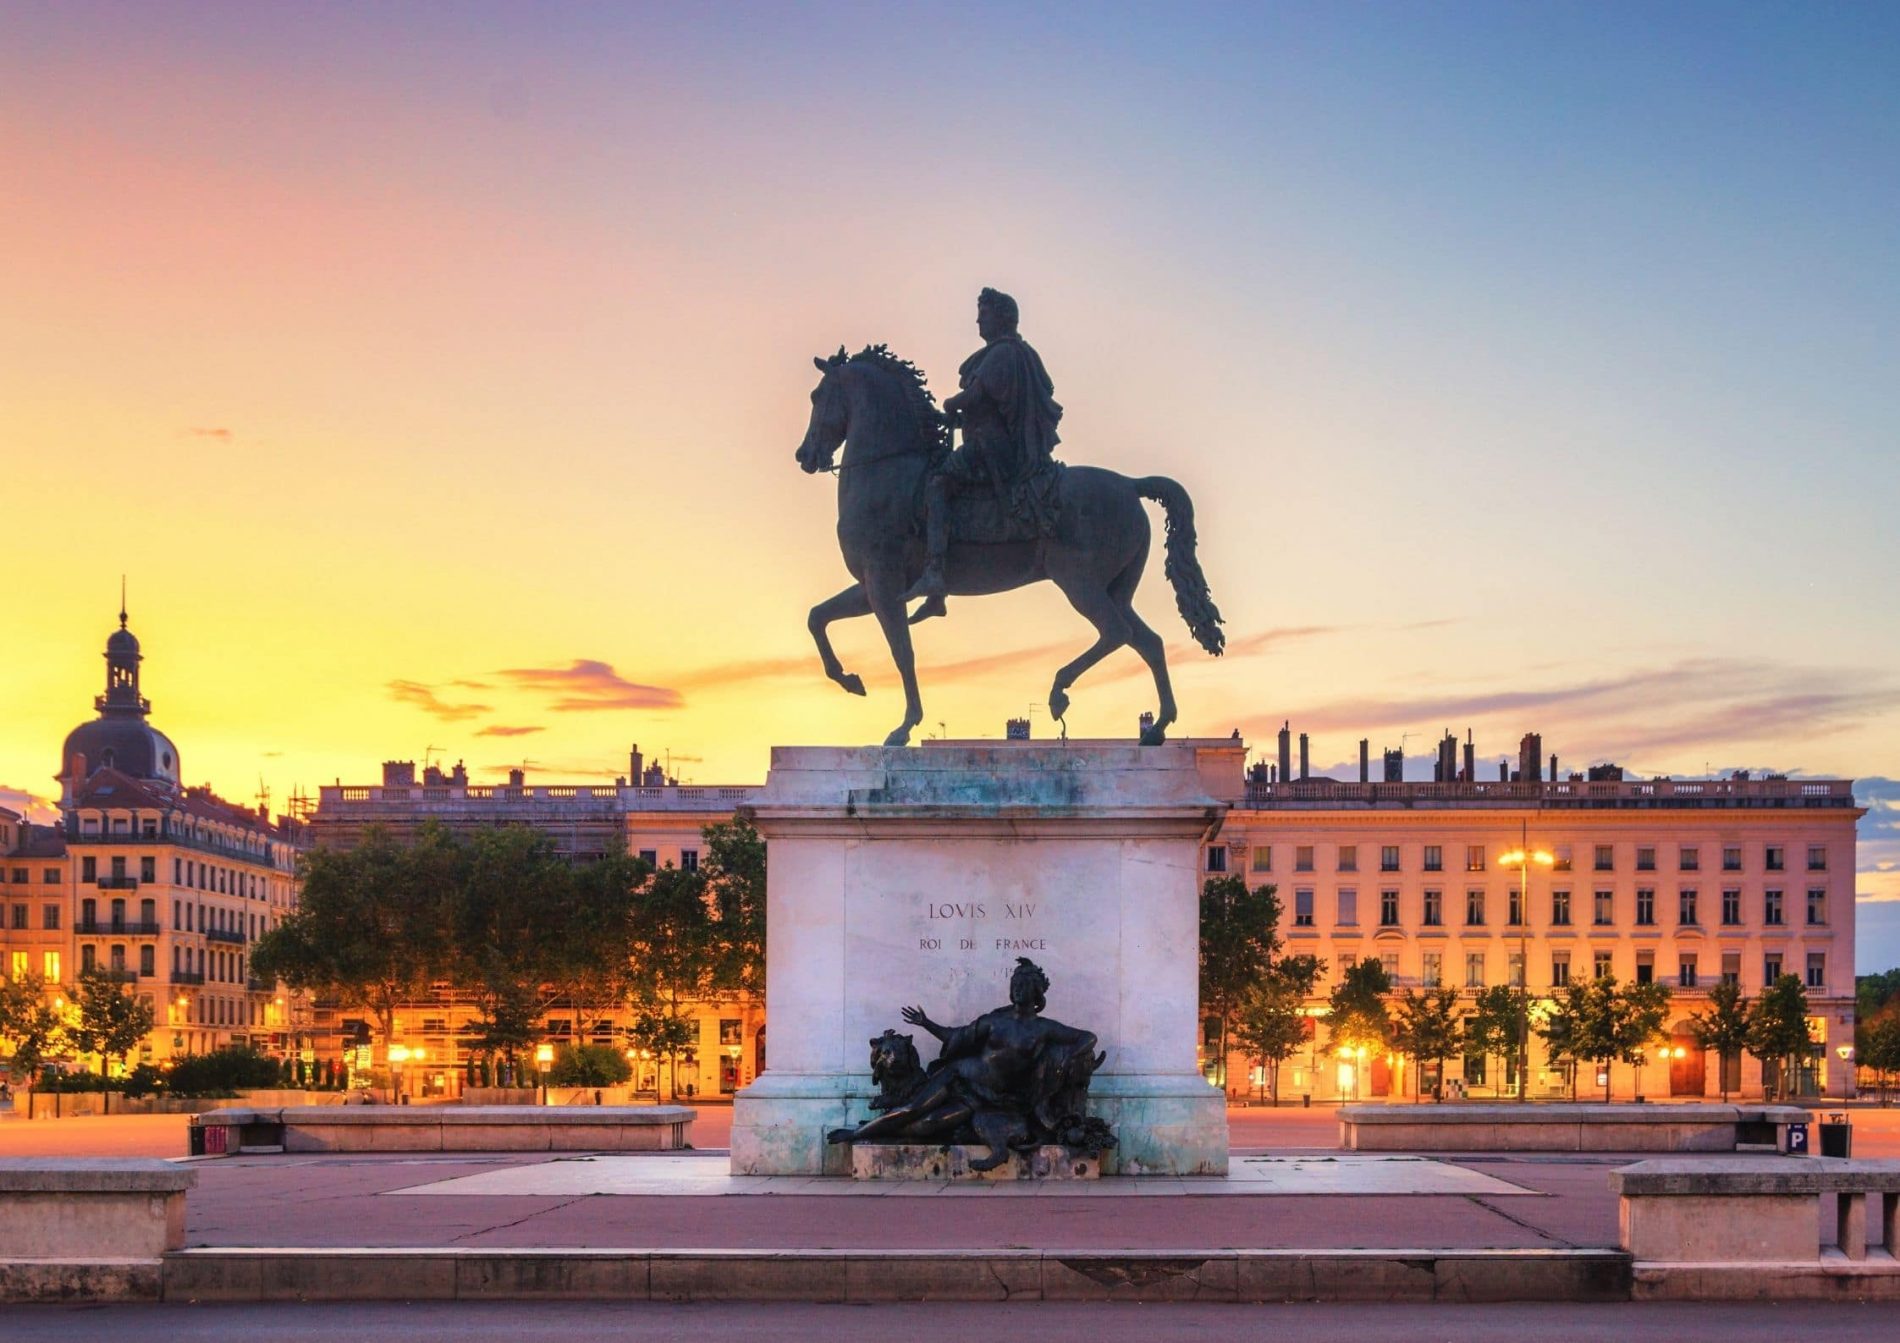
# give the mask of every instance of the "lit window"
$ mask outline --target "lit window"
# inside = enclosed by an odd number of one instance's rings
[[[1480,872],[1485,870],[1486,857],[1484,845],[1472,845],[1467,847],[1466,868],[1467,872]]]
[[[1256,845],[1251,852],[1251,867],[1254,872],[1264,873],[1272,871],[1272,849],[1270,845]]]

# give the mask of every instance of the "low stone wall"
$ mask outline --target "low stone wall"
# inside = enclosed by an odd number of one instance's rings
[[[1735,1152],[1739,1144],[1758,1140],[1772,1145],[1789,1124],[1808,1122],[1810,1113],[1797,1106],[1714,1104],[1651,1105],[1505,1102],[1492,1104],[1412,1105],[1347,1105],[1338,1110],[1341,1147],[1363,1151],[1426,1151]]]
[[[17,1098],[14,1111],[21,1117],[35,1119],[86,1117],[109,1113],[113,1115],[197,1114],[236,1103],[265,1106],[320,1106],[344,1104],[348,1093],[280,1089],[239,1091],[236,1097],[198,1097],[148,1096],[130,1099],[119,1093],[83,1092],[54,1093],[36,1092],[31,1095],[30,1114]]]
[[[1894,1256],[1900,1241],[1900,1160],[1739,1156],[1645,1161],[1611,1173],[1611,1187],[1619,1196],[1619,1240],[1634,1261],[1634,1292],[1638,1299],[1900,1299],[1900,1263]],[[1824,1241],[1823,1227],[1832,1230],[1832,1244]]]
[[[482,1106],[340,1106],[332,1107],[228,1107],[194,1117],[191,1128],[202,1132],[205,1155],[267,1150],[289,1153],[431,1151],[607,1151],[676,1150],[687,1146],[694,1110],[677,1106],[601,1107]]]
[[[196,1181],[196,1172],[185,1166],[153,1159],[91,1158],[7,1158],[0,1161],[0,1301],[156,1298],[160,1292],[160,1257],[184,1244],[186,1190]]]

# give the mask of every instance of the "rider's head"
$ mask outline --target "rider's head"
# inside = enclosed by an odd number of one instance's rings
[[[1040,1013],[1046,1005],[1046,995],[1049,985],[1048,978],[1041,968],[1027,958],[1018,958],[1016,967],[1010,979],[1010,999],[1013,1006],[1024,1008],[1033,1013]]]
[[[978,323],[980,333],[986,341],[1016,333],[1019,320],[1019,307],[1012,297],[993,288],[984,288],[978,298]]]

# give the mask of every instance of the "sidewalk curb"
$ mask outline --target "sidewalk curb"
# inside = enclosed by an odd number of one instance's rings
[[[1617,1250],[1279,1250],[1079,1251],[1045,1250],[420,1249],[216,1248],[172,1252],[163,1261],[162,1296],[165,1301],[456,1300],[548,1299],[754,1302],[1027,1301],[1179,1301],[1259,1303],[1286,1301],[1628,1301],[1631,1294],[1631,1260]]]

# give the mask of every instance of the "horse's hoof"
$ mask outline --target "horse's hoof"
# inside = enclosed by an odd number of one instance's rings
[[[1070,702],[1068,695],[1063,690],[1052,690],[1047,706],[1052,717],[1057,720],[1065,718]]]
[[[911,728],[907,726],[902,726],[892,731],[885,740],[884,745],[888,747],[902,747],[908,744]]]
[[[1144,730],[1140,735],[1139,744],[1145,746],[1152,746],[1164,744],[1166,740],[1166,734],[1165,729],[1159,726],[1153,726]]]
[[[913,614],[908,617],[908,624],[915,625],[930,618],[947,615],[947,606],[944,597],[934,595],[926,598]]]
[[[838,684],[848,693],[859,696],[864,696],[866,692],[863,682],[860,676],[856,674],[844,674],[837,678]]]

